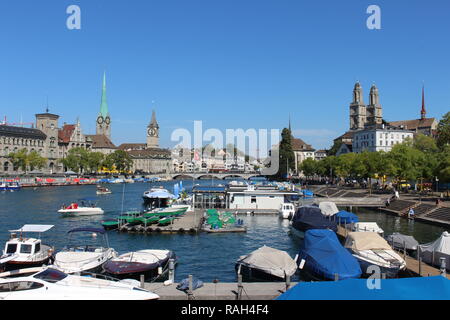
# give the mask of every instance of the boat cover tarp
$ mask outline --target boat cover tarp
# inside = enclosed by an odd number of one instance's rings
[[[341,245],[336,235],[333,231],[324,229],[314,229],[306,231],[304,240],[299,253],[299,261],[304,258],[305,262],[304,267],[314,274],[330,280],[334,280],[336,275],[342,280],[350,278],[359,278],[362,272],[358,261],[350,252]]]
[[[386,279],[378,280],[381,289],[372,289],[368,285],[368,279],[350,279],[342,281],[310,282],[302,282],[288,290],[288,291],[278,297],[277,300],[446,300],[450,299],[450,280],[440,276],[432,277],[417,277],[393,279]],[[375,286],[374,280],[371,280]]]
[[[334,215],[338,213],[339,211],[335,203],[333,202],[321,202],[319,203],[319,207],[321,210],[323,215],[329,217]]]
[[[185,278],[187,279],[183,279],[177,286],[176,289],[180,290],[181,291],[185,291],[185,292],[189,290],[189,278]],[[192,277],[192,290],[196,290],[198,288],[203,287],[203,282],[197,278],[196,277]]]
[[[383,233],[384,231],[374,222],[359,222],[354,225],[354,231],[359,232],[370,232]]]
[[[378,233],[370,232],[350,232],[347,237],[345,244],[345,247],[354,250],[362,251],[363,250],[392,250],[392,249],[386,240],[381,237]]]
[[[47,231],[54,227],[54,225],[24,225],[21,229],[17,230],[11,230],[8,232],[27,232],[42,233]]]
[[[394,233],[392,234],[387,236],[387,240],[389,244],[393,245],[394,247],[402,249],[406,246],[407,251],[408,250],[417,250],[417,248],[419,244],[417,240],[414,237],[398,233]]]
[[[337,226],[336,222],[328,219],[323,215],[321,209],[315,206],[303,206],[298,208],[292,220],[292,226],[296,229],[302,231],[306,231],[312,229],[330,229],[337,233]]]
[[[297,271],[297,266],[294,260],[284,251],[278,250],[267,246],[263,246],[246,256],[241,256],[237,263],[245,265],[249,267],[261,270],[267,273],[278,277],[283,278],[287,275],[292,276]]]
[[[166,191],[161,191],[157,190],[159,191],[155,191],[144,194],[145,197],[150,198],[154,198],[171,199],[175,199],[176,197],[172,194]]]
[[[440,266],[440,258],[445,258],[446,265],[446,269],[450,271],[450,233],[446,231],[442,233],[440,238],[433,242],[421,245],[420,246],[420,253],[422,258],[424,262],[435,265]]]
[[[343,211],[339,211],[334,217],[335,221],[341,224],[345,224],[358,223],[359,221],[359,220],[358,216],[350,212],[342,210]]]

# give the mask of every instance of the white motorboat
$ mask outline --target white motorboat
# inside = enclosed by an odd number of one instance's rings
[[[391,278],[396,277],[399,271],[406,268],[406,263],[402,257],[394,251],[390,245],[377,232],[350,232],[346,239],[344,247],[350,250],[354,257],[357,258],[362,270],[363,274],[372,274],[373,270],[371,271],[367,269],[372,266],[377,266],[380,268],[380,272],[386,274],[386,277]]]
[[[106,232],[102,229],[89,227],[83,227],[68,231],[69,235],[81,232],[87,232],[91,233],[93,239],[97,239],[97,234],[101,234],[103,237],[103,246],[98,246],[97,244],[88,242],[82,245],[78,243],[70,244],[56,254],[54,260],[54,265],[59,269],[67,273],[97,272],[102,270],[102,265],[112,258],[117,257],[117,252],[109,246]],[[69,237],[69,244],[71,241]]]
[[[153,188],[148,191],[145,191],[143,195],[144,204],[153,207],[166,207],[168,206],[170,201],[176,198],[176,197],[167,190],[162,187],[158,188]]]
[[[373,222],[358,222],[354,224],[353,231],[356,232],[373,232],[377,233],[381,235],[384,233],[384,230],[377,225],[377,223]]]
[[[279,218],[283,219],[287,219],[291,220],[295,213],[295,208],[294,204],[290,203],[282,203],[279,210]]]
[[[3,254],[0,258],[0,265],[3,265],[4,270],[13,270],[17,269],[42,266],[49,263],[52,258],[54,250],[50,246],[42,244],[41,238],[28,238],[23,235],[26,233],[43,233],[51,229],[54,225],[24,225],[20,230],[10,230],[10,238],[6,243]],[[21,234],[18,237],[17,234]]]
[[[96,200],[95,198],[91,198],[89,199],[81,199],[79,200],[81,204],[80,206],[77,202],[73,203],[72,203],[68,206],[63,205],[63,207],[57,212],[59,213],[63,216],[81,216],[100,215],[104,214],[104,210],[96,206],[96,204],[92,201]]]
[[[150,300],[159,299],[158,295],[149,291],[138,287],[130,283],[130,281],[116,281],[105,279],[101,279],[90,276],[69,275],[53,267],[33,268],[4,273],[0,274],[0,299],[3,300]]]
[[[99,195],[104,195],[113,193],[111,191],[111,190],[105,187],[98,185],[97,187],[96,194]]]

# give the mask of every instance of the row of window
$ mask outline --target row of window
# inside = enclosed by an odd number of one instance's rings
[[[27,139],[21,138],[17,138],[3,137],[3,144],[8,145],[12,145],[31,146],[44,146],[44,142],[43,140]]]

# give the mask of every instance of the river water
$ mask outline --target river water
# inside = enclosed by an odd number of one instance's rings
[[[286,251],[293,257],[297,254],[300,246],[300,239],[291,234],[288,221],[279,220],[277,216],[243,216],[244,222],[248,228],[248,233],[211,234],[201,233],[196,235],[188,234],[129,234],[112,231],[107,233],[110,246],[121,254],[126,252],[145,249],[169,249],[174,251],[179,259],[175,274],[175,282],[186,278],[191,274],[206,282],[216,279],[222,282],[232,282],[236,280],[234,265],[239,256],[247,254],[264,245]],[[98,204],[105,212],[104,216],[62,218],[57,212],[63,203],[67,204],[78,199],[96,196],[96,186],[77,186],[32,188],[14,192],[0,192],[0,243],[2,249],[9,236],[8,230],[18,229],[25,224],[50,224],[56,226],[41,236],[44,242],[53,246],[58,250],[68,244],[68,231],[74,228],[88,226],[101,227],[101,221],[108,218],[115,218],[124,210],[141,209],[143,192],[155,186],[163,186],[172,192],[175,181],[168,182],[107,185],[114,192],[109,195],[98,196]],[[376,222],[388,234],[394,231],[412,235],[421,243],[433,241],[443,232],[443,228],[398,218],[379,212],[360,209],[357,213],[362,221]],[[194,184],[211,185],[225,182],[223,181],[202,180]],[[182,186],[189,192],[192,188],[193,180],[185,180]]]

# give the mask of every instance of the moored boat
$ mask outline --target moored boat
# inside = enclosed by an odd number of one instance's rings
[[[302,238],[304,237],[304,233],[308,230],[313,229],[329,229],[335,232],[337,231],[337,226],[336,222],[328,219],[323,215],[321,209],[315,206],[300,206],[297,210],[291,222],[291,229],[292,233]]]
[[[282,219],[292,219],[292,218],[295,213],[295,208],[294,204],[290,203],[284,203],[280,205],[279,214],[279,218]]]
[[[417,240],[414,237],[398,233],[394,233],[392,234],[387,236],[386,239],[389,244],[395,249],[400,251],[404,251],[406,248],[406,250],[409,254],[413,254],[417,251],[419,244]]]
[[[170,201],[176,198],[176,197],[167,190],[161,187],[159,188],[153,188],[148,191],[144,192],[143,196],[144,204],[153,208],[154,207],[160,208],[169,206],[169,201]]]
[[[47,245],[43,244],[40,238],[28,238],[23,235],[26,233],[43,233],[54,227],[53,225],[24,225],[20,230],[10,230],[10,239],[6,242],[3,254],[0,258],[0,262],[3,266],[3,270],[12,270],[42,266],[50,263],[53,257],[54,249]]]
[[[420,248],[420,255],[424,262],[434,266],[441,267],[441,258],[443,258],[445,262],[447,271],[450,271],[450,233],[446,231],[437,239],[433,242],[425,244],[419,246]]]
[[[172,250],[140,250],[139,251],[126,253],[107,261],[103,267],[105,273],[119,279],[133,279],[140,280],[140,276],[143,275],[146,281],[164,280],[166,278],[169,267],[169,260],[173,258],[176,263],[176,257]]]

